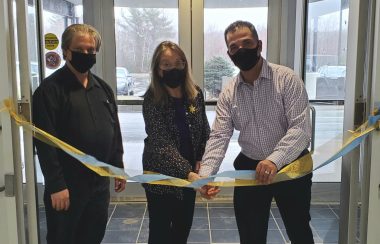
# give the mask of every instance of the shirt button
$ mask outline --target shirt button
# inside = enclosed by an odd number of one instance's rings
[[[191,124],[189,124],[189,127],[191,127]]]

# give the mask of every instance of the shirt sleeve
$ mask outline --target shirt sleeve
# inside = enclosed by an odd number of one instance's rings
[[[33,122],[35,126],[54,136],[58,136],[55,130],[56,126],[58,106],[58,100],[55,92],[51,90],[48,90],[48,87],[41,87],[33,94]],[[63,174],[63,170],[58,158],[57,149],[37,139],[33,139],[36,147],[40,165],[44,176],[47,190],[51,193],[59,192],[67,188]]]
[[[124,168],[123,157],[124,152],[123,147],[122,137],[119,119],[118,114],[118,110],[114,96],[112,90],[109,90],[110,94],[112,94],[112,103],[114,107],[115,114],[114,115],[116,123],[115,124],[115,129],[114,148],[114,152],[110,161],[113,165],[120,168]]]
[[[150,145],[149,149],[154,154],[159,155],[159,158],[155,159],[154,163],[143,159],[143,163],[148,164],[149,169],[167,175],[184,179],[188,179],[188,175],[192,170],[192,168],[188,161],[182,157],[175,145],[174,141],[169,137],[169,133],[164,129],[165,121],[163,117],[163,113],[158,106],[153,103],[153,98],[146,96],[143,103],[143,114],[146,132],[148,136]]]
[[[219,98],[217,104],[216,113],[216,117],[214,122],[212,128],[209,139],[207,142],[205,151],[201,165],[199,173],[200,176],[208,176],[217,173],[223,160],[225,156],[226,151],[228,147],[230,139],[233,133],[234,128],[232,119],[231,114],[231,98],[229,89],[224,89]]]
[[[290,163],[297,158],[304,149],[308,147],[311,137],[311,132],[310,113],[309,102],[306,90],[302,81],[297,75],[293,75],[291,80],[285,81],[284,96],[284,103],[285,113],[288,124],[288,128],[285,135],[277,144],[272,154],[271,154],[266,158],[276,164],[277,168],[280,169],[285,165]]]

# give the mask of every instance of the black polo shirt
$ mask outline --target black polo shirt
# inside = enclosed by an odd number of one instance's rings
[[[123,167],[122,158],[123,152],[121,135],[117,112],[117,108],[111,88],[100,78],[90,73],[87,87],[85,89],[66,65],[43,81],[33,95],[33,121],[36,126],[84,152],[95,157],[100,160],[118,167]],[[78,191],[87,190],[97,184],[105,185],[108,181],[93,172],[73,158],[62,151],[37,140],[35,140],[40,163],[44,175],[47,190],[51,193],[67,188],[71,191]]]

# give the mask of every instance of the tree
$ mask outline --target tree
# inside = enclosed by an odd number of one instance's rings
[[[122,54],[118,60],[118,64],[121,64],[126,67],[132,72],[140,72],[144,73],[149,72],[150,62],[154,49],[159,42],[174,36],[174,29],[170,20],[163,13],[163,9],[149,8],[129,8],[128,11],[122,11],[120,20],[117,22],[119,30],[116,34],[118,39],[117,44],[117,50],[121,50]]]
[[[218,97],[219,94],[222,88],[222,79],[225,75],[225,77],[229,77],[233,76],[234,70],[232,64],[227,61],[224,57],[220,56],[215,56],[210,59],[211,60],[206,61],[205,66],[205,78],[204,76],[205,84],[205,88],[211,93],[212,97]]]

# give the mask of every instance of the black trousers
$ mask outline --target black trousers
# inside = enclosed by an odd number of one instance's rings
[[[184,189],[184,195],[183,199],[176,198],[175,195],[160,195],[147,191],[146,193],[149,215],[149,235],[148,244],[186,244],[191,228],[193,219],[195,200],[196,192],[192,189]]]
[[[50,193],[45,192],[44,199],[47,224],[47,235],[46,239],[48,244],[100,244],[104,236],[108,218],[108,209],[110,198],[109,186],[105,189],[91,191],[81,194],[75,194],[70,192],[70,206],[68,211],[57,211],[52,208]]]
[[[274,197],[278,207],[286,229],[287,233],[292,244],[314,244],[313,235],[309,224],[310,218],[310,208],[312,177],[312,173],[298,179],[268,185],[247,187],[235,187],[234,192],[234,205],[235,213],[241,244],[265,244],[267,239],[267,234],[268,224],[272,199]],[[247,165],[250,165],[249,169],[255,169],[260,160],[253,160],[240,153],[235,160],[234,165],[236,169],[248,169]],[[302,155],[308,152],[305,150]]]

